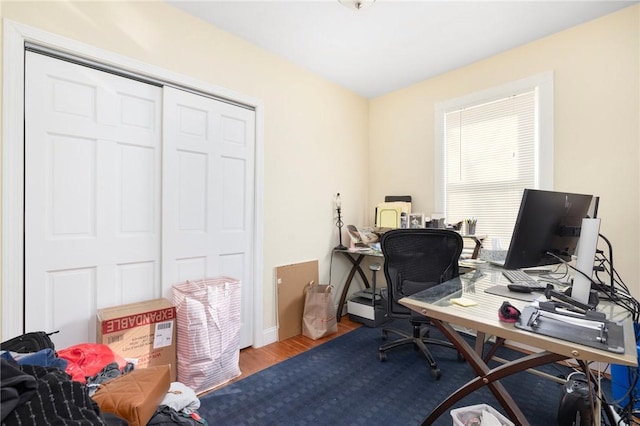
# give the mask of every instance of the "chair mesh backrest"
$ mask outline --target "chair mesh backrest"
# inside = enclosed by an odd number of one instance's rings
[[[397,229],[386,232],[381,239],[381,247],[384,257],[384,272],[387,283],[389,298],[394,310],[405,312],[409,310],[394,303],[403,297],[433,286],[453,278],[459,275],[458,261],[463,247],[463,240],[459,234],[450,230],[424,228],[426,229]]]

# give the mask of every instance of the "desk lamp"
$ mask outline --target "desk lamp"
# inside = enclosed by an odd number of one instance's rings
[[[342,228],[344,224],[341,217],[341,202],[340,193],[337,193],[335,201],[335,203],[337,214],[337,221],[336,226],[338,227],[339,231],[339,245],[334,248],[334,249],[339,250],[345,250],[348,248],[342,244]]]

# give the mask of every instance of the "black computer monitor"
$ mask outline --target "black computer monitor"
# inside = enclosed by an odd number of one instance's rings
[[[515,269],[535,267],[560,263],[558,258],[547,254],[549,251],[569,263],[576,250],[583,218],[587,217],[593,197],[589,195],[529,189],[525,189],[522,198],[520,208],[505,261],[504,269]]]

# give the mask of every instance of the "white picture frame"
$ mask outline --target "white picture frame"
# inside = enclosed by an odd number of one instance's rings
[[[408,216],[408,228],[424,228],[425,226],[425,217],[424,213],[410,213]]]

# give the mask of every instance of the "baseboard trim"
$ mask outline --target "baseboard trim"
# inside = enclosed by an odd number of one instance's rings
[[[254,345],[252,347],[257,348],[268,345],[272,343],[278,342],[278,328],[277,326],[269,328],[263,331],[263,338],[262,338],[260,346]]]

